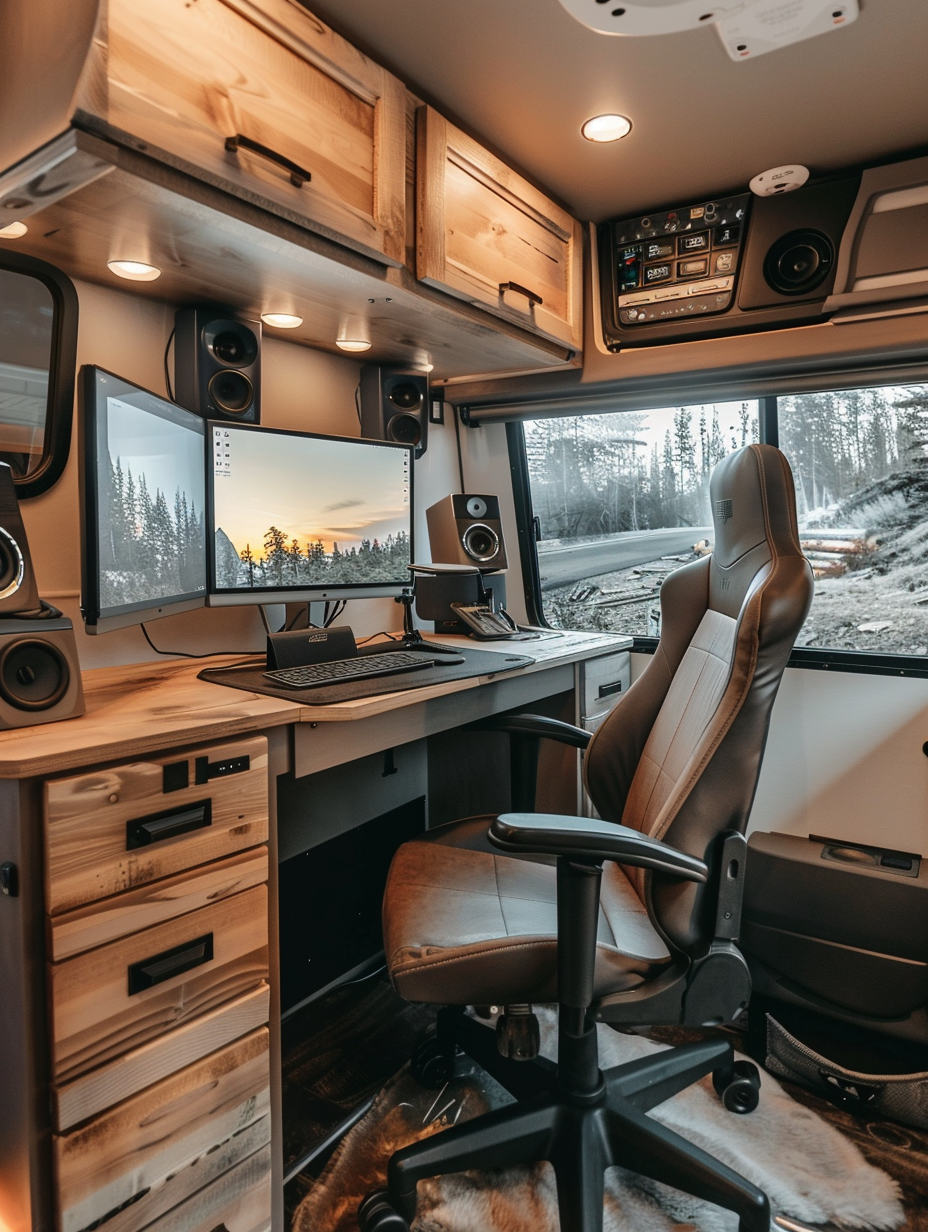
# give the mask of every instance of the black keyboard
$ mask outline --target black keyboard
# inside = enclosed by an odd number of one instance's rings
[[[312,688],[341,682],[393,675],[399,673],[433,666],[439,661],[417,651],[391,651],[352,658],[272,670],[263,673],[267,678],[277,684],[299,689]]]

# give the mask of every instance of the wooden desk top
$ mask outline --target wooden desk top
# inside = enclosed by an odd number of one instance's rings
[[[83,673],[86,713],[74,719],[0,732],[0,780],[48,775],[103,762],[107,762],[289,724],[354,721],[479,686],[494,676],[477,677],[324,706],[311,706],[228,688],[196,679],[205,664],[220,666],[240,660],[239,656],[220,656],[204,661],[174,660],[91,670]],[[518,649],[537,657],[536,663],[512,675],[536,671],[629,647],[632,641],[610,635],[570,634],[563,640],[517,643]],[[489,646],[512,654],[515,645],[503,642]]]

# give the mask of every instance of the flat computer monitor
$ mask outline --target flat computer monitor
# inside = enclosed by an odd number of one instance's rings
[[[88,633],[100,633],[203,606],[206,602],[207,574],[205,507],[206,483],[206,422],[199,416],[93,365],[81,368],[79,403],[82,501],[82,609]]]
[[[401,445],[210,421],[212,459],[209,476],[210,605],[325,600],[398,595],[412,586],[408,567],[412,557],[412,448]]]

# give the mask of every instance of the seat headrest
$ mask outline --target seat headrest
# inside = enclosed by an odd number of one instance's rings
[[[784,455],[772,445],[752,444],[725,457],[714,468],[710,482],[710,499],[715,535],[714,556],[719,567],[728,568],[748,552],[766,541],[777,555],[801,555],[796,518],[794,486],[791,471]]]

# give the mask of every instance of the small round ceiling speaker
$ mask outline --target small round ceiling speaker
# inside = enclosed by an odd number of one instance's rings
[[[779,195],[800,188],[808,181],[810,173],[807,167],[797,164],[781,166],[764,171],[754,176],[749,183],[750,190],[757,196],[770,196]]]
[[[749,0],[724,0],[720,3],[714,3],[710,0],[559,0],[563,7],[580,22],[596,32],[609,35],[645,36],[675,33],[713,24],[738,12],[746,6]]]

